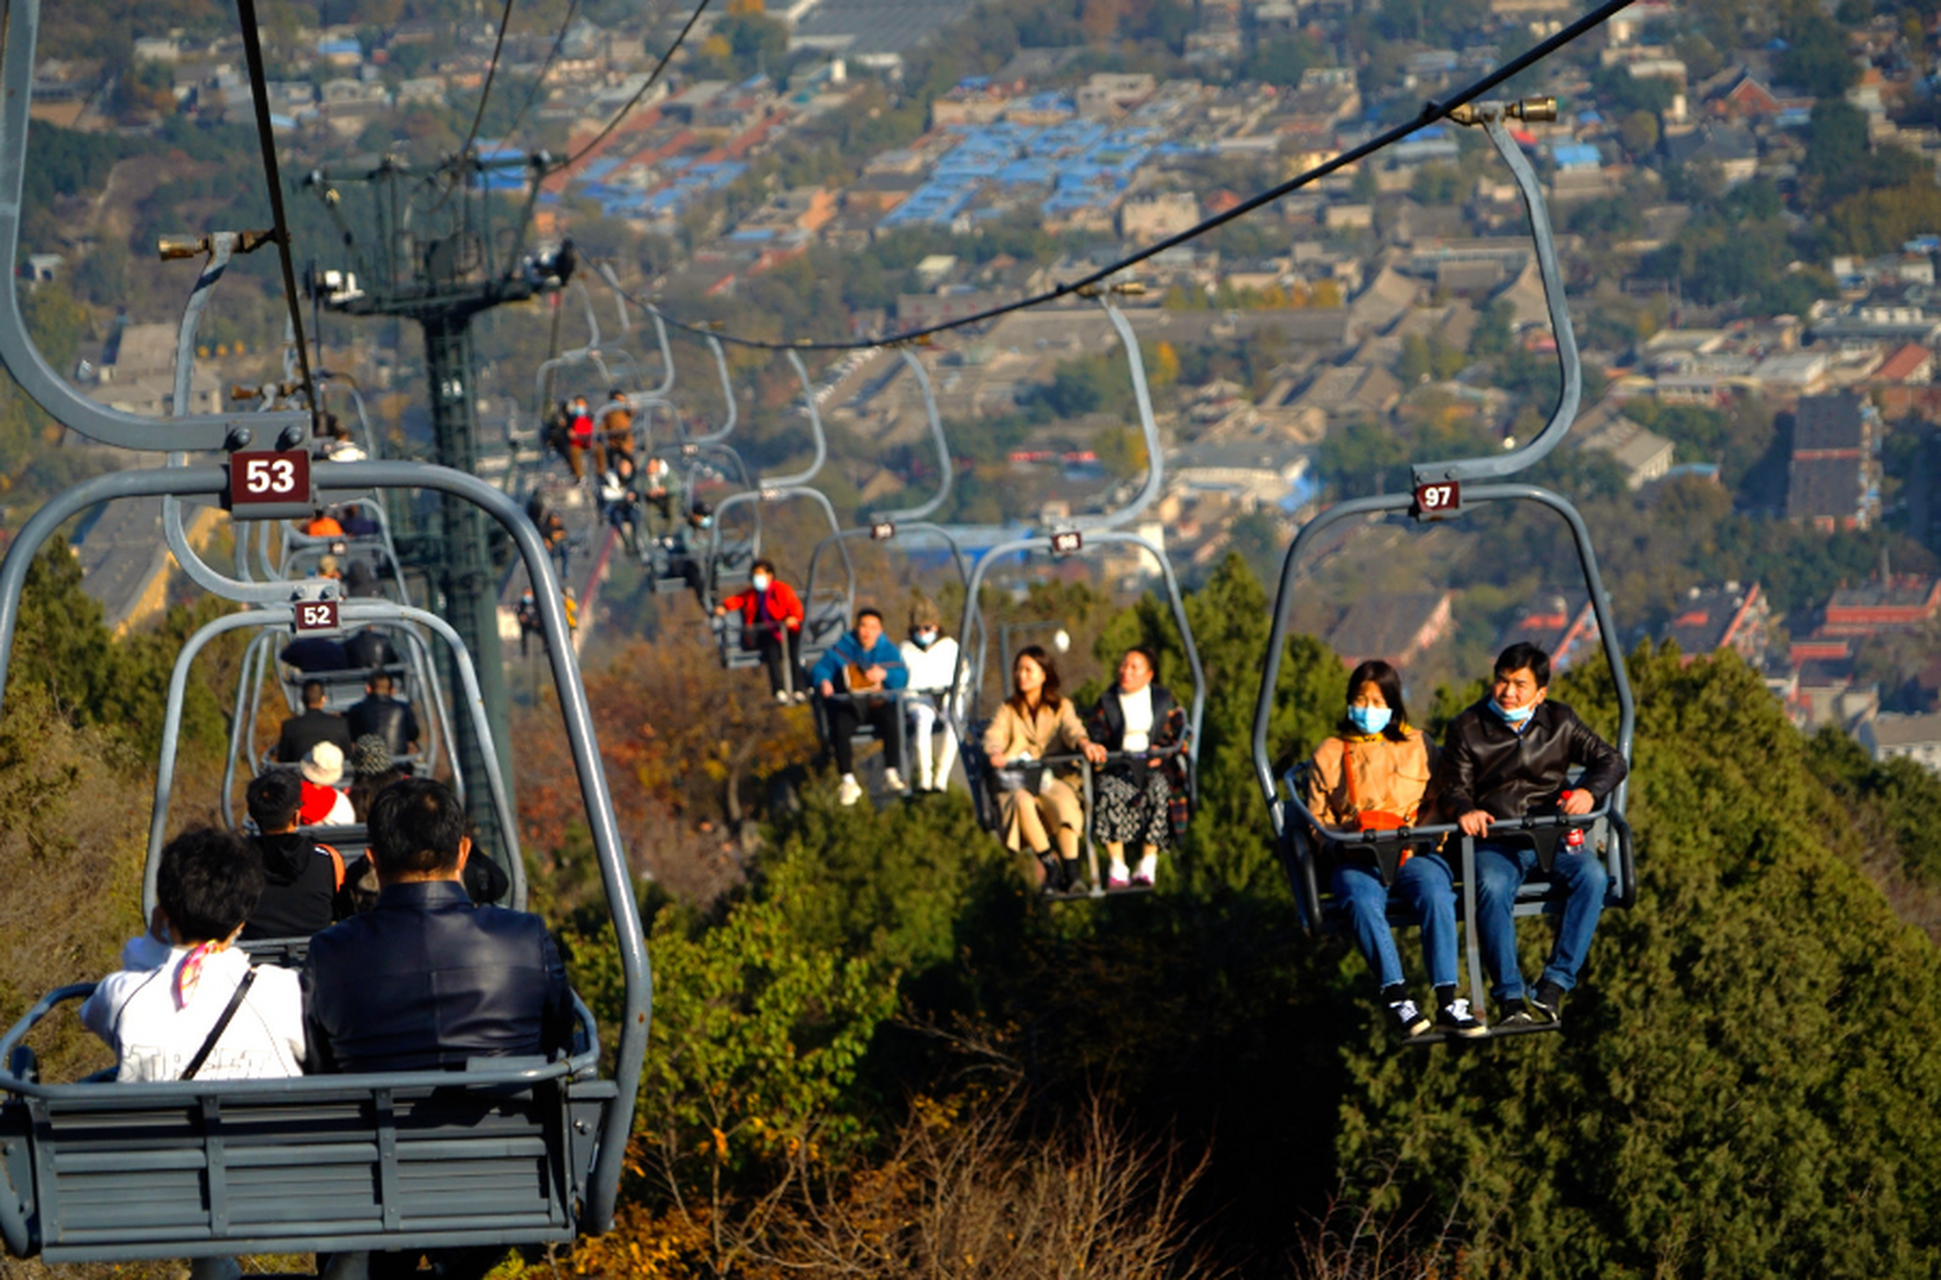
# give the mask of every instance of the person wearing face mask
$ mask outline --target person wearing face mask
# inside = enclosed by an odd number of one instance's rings
[[[1558,847],[1552,875],[1565,897],[1557,939],[1534,996],[1527,993],[1518,962],[1513,910],[1518,889],[1538,865],[1534,848],[1487,839],[1495,821],[1556,812],[1579,816],[1592,812],[1623,781],[1628,768],[1620,752],[1597,736],[1567,705],[1547,698],[1550,657],[1534,644],[1517,643],[1502,651],[1495,663],[1490,694],[1458,715],[1449,727],[1440,774],[1444,808],[1476,843],[1478,937],[1496,1001],[1510,1010],[1499,1026],[1544,1025],[1560,1021],[1562,999],[1576,984],[1604,902],[1609,874],[1594,849]],[[1573,765],[1584,766],[1579,780],[1571,785],[1567,771]]]
[[[759,650],[767,670],[774,699],[781,704],[806,700],[809,685],[800,667],[801,628],[805,614],[802,602],[790,586],[778,578],[772,561],[758,558],[753,565],[748,589],[724,599],[714,612],[717,618],[725,618],[731,613],[740,613],[740,641],[742,648]]]
[[[585,475],[585,459],[588,452],[592,453],[596,475],[606,470],[605,454],[596,436],[596,426],[586,396],[575,396],[569,406],[566,417],[566,457],[575,480],[582,480]]]
[[[1094,836],[1105,845],[1109,859],[1107,889],[1153,886],[1160,849],[1171,847],[1187,816],[1185,774],[1177,756],[1119,760],[1096,774]],[[1170,691],[1157,683],[1158,659],[1153,650],[1137,645],[1122,655],[1117,682],[1103,694],[1087,725],[1091,739],[1112,752],[1136,756],[1177,743],[1184,731],[1185,715]],[[1129,873],[1125,860],[1125,844],[1137,839],[1143,850],[1137,869]]]
[[[1405,1038],[1439,1029],[1469,1039],[1487,1034],[1487,1027],[1470,1013],[1467,1000],[1457,998],[1457,939],[1453,872],[1448,862],[1434,851],[1418,851],[1403,860],[1392,884],[1385,887],[1373,855],[1344,854],[1331,873],[1332,893],[1345,907],[1352,935],[1381,985],[1381,997]],[[1308,776],[1306,805],[1325,827],[1352,832],[1395,829],[1428,821],[1436,806],[1432,789],[1438,753],[1426,735],[1409,724],[1398,671],[1379,659],[1361,662],[1348,676],[1345,711],[1335,733],[1316,750]],[[1437,1010],[1433,1023],[1409,997],[1400,957],[1386,916],[1391,899],[1414,911],[1420,923],[1423,949]]]
[[[948,693],[958,663],[959,649],[956,639],[942,635],[940,611],[933,601],[921,596],[912,605],[909,616],[910,636],[899,648],[909,674],[908,690],[925,695],[906,700],[910,731],[914,737],[918,767],[918,792],[947,791],[959,744],[948,718],[939,714],[939,703]],[[944,741],[933,757],[932,732],[940,724]]]
[[[713,521],[712,507],[704,501],[696,501],[687,514],[684,528],[677,534],[661,538],[661,544],[667,555],[670,576],[677,575],[699,596],[703,595],[706,584],[706,574],[699,550],[708,540]]]

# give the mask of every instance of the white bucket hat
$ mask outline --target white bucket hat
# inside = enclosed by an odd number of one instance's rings
[[[333,743],[326,741],[315,744],[305,757],[300,766],[300,771],[305,779],[318,786],[334,786],[342,779],[344,756],[342,750]]]

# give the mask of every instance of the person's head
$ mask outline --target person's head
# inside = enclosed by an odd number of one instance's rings
[[[927,650],[941,635],[941,613],[935,602],[926,596],[919,595],[913,599],[908,616],[910,638],[919,648]]]
[[[370,854],[382,882],[387,884],[423,880],[457,880],[471,849],[464,811],[452,790],[432,778],[406,778],[385,787],[371,802],[368,818]]]
[[[1509,646],[1499,654],[1493,669],[1490,701],[1506,720],[1516,724],[1526,721],[1546,696],[1550,673],[1550,657],[1542,648],[1526,642],[1519,642]]]
[[[311,679],[303,683],[301,693],[303,704],[308,709],[318,709],[323,706],[326,698],[325,687],[321,681]]]
[[[1145,646],[1133,646],[1125,652],[1118,667],[1118,683],[1122,692],[1136,694],[1150,685],[1158,676],[1158,660],[1153,650]]]
[[[775,580],[776,572],[774,564],[766,558],[754,560],[751,569],[751,586],[757,591],[766,591]]]
[[[334,578],[340,575],[338,556],[326,554],[319,558],[318,567],[318,576],[328,578]]]
[[[394,768],[394,760],[387,740],[376,734],[366,734],[357,738],[353,744],[349,764],[354,778],[365,779],[389,773]]]
[[[391,675],[382,671],[373,674],[366,682],[367,693],[382,697],[390,697],[394,690],[394,681]]]
[[[711,505],[705,502],[696,502],[689,513],[688,520],[691,526],[698,529],[706,529],[712,525],[713,511]]]
[[[883,634],[885,629],[883,617],[879,611],[873,608],[864,608],[855,615],[854,632],[861,646],[866,650],[873,648]]]
[[[1034,644],[1021,649],[1013,659],[1012,678],[1014,693],[1011,702],[1015,709],[1022,710],[1034,702],[1056,709],[1061,703],[1060,692],[1060,678],[1056,665],[1044,648]]]
[[[214,827],[197,827],[184,832],[163,847],[157,878],[157,900],[176,943],[190,945],[225,941],[234,937],[256,907],[266,882],[263,862],[235,834]]]
[[[610,391],[610,400],[614,401],[623,402],[627,401],[628,397],[624,389],[616,387]]]
[[[325,741],[315,744],[305,756],[298,768],[304,779],[317,786],[334,787],[341,779],[343,774],[344,756],[342,749],[332,742]]]
[[[585,413],[588,407],[588,401],[584,395],[575,395],[571,402],[572,409],[577,413]]]
[[[262,834],[280,834],[293,830],[296,826],[302,799],[301,779],[296,772],[286,769],[269,769],[252,780],[246,791],[246,805],[251,818]]]
[[[1358,664],[1349,675],[1346,693],[1346,709],[1338,727],[1341,732],[1362,735],[1379,733],[1398,742],[1406,737],[1408,722],[1399,673],[1392,665],[1379,659],[1370,659]]]

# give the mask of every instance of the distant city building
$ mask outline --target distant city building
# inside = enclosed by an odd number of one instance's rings
[[[1369,593],[1356,600],[1328,634],[1327,642],[1349,668],[1367,658],[1380,658],[1402,669],[1450,633],[1453,625],[1453,591]]]
[[[1701,656],[1725,650],[1735,651],[1755,667],[1763,664],[1769,642],[1770,604],[1757,582],[1746,587],[1734,580],[1720,586],[1691,588],[1669,622],[1662,639],[1677,644],[1687,664]]]
[[[1893,575],[1851,587],[1843,586],[1833,592],[1825,608],[1823,622],[1816,635],[1870,637],[1884,631],[1908,630],[1924,626],[1941,612],[1941,579],[1915,575]]]
[[[1872,406],[1853,393],[1803,397],[1796,408],[1786,516],[1830,532],[1839,529],[1866,529],[1879,516],[1878,465],[1876,454],[1876,414]]]
[[[1562,672],[1594,650],[1599,641],[1600,631],[1588,593],[1580,590],[1542,595],[1522,608],[1494,641],[1493,652],[1499,652],[1515,643],[1533,643],[1550,655],[1553,671]]]
[[[1941,773],[1941,713],[1901,714],[1882,712],[1860,724],[1855,736],[1873,759],[1880,761],[1902,758],[1909,759],[1932,772]]]

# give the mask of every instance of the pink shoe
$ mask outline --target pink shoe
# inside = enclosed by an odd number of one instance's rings
[[[1122,863],[1111,867],[1108,871],[1106,886],[1108,890],[1122,890],[1129,886],[1128,872]]]

